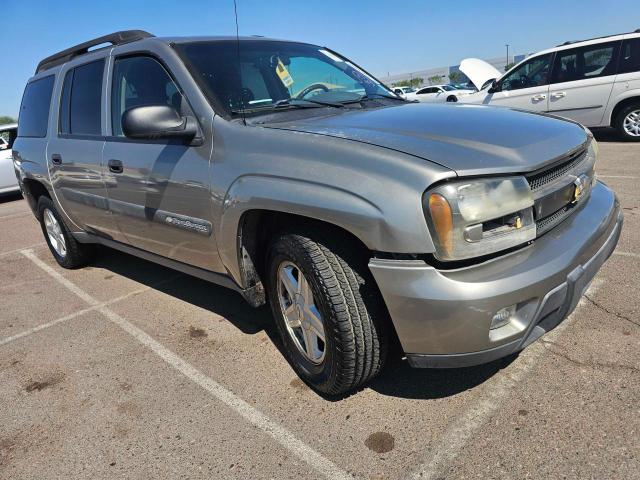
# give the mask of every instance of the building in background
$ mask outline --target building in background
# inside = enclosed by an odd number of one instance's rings
[[[465,83],[469,80],[459,69],[459,64],[446,67],[441,67],[415,71],[407,73],[389,75],[385,77],[379,77],[383,82],[390,86],[405,81],[412,82],[415,86],[419,83],[418,79],[422,79],[421,85],[457,83]],[[501,72],[505,72],[505,67],[507,64],[505,56],[485,60]],[[523,54],[510,57],[509,63],[516,64],[525,59],[528,55]]]

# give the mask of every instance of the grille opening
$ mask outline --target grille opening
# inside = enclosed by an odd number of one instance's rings
[[[531,190],[535,191],[561,178],[584,160],[586,156],[587,151],[586,149],[578,152],[572,155],[567,159],[559,163],[528,175],[526,177],[530,185]]]

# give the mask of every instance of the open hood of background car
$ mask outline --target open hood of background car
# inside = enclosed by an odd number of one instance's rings
[[[475,58],[469,58],[462,61],[459,67],[460,71],[465,74],[476,87],[479,91],[488,80],[497,79],[501,77],[502,73],[490,64],[482,60]]]
[[[365,143],[409,154],[438,164],[455,171],[460,175],[479,175],[528,172],[545,166],[586,143],[587,135],[584,129],[576,123],[533,113],[478,105],[409,103],[393,107],[346,111],[333,115],[262,124],[263,127],[303,132]]]

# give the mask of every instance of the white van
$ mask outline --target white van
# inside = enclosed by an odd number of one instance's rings
[[[571,119],[589,127],[615,127],[624,139],[640,142],[640,29],[632,33],[611,36],[576,42],[567,42],[557,47],[534,54],[515,66],[503,75],[491,65],[479,59],[465,59],[459,68],[478,88],[480,92],[460,98],[460,102],[514,107],[557,115]]]

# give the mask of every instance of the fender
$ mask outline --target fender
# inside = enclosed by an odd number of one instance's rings
[[[340,227],[352,233],[358,238],[371,250],[386,251],[397,251],[400,239],[396,238],[398,227],[389,223],[390,213],[381,206],[352,192],[329,185],[293,178],[263,175],[246,175],[235,180],[228,190],[224,200],[220,224],[220,252],[222,260],[234,278],[239,282],[240,276],[238,261],[238,243],[237,239],[240,221],[244,213],[250,210],[266,210],[290,213],[323,221]],[[420,236],[420,244],[414,246],[425,251],[434,249],[429,235],[417,229]]]
[[[636,98],[639,103],[640,101],[640,83],[636,82],[629,81],[629,83],[633,83],[635,88],[631,88],[620,93],[610,100],[609,105],[605,113],[604,117],[602,121],[603,126],[610,126],[614,120],[613,113],[618,105],[623,102],[631,98]]]

